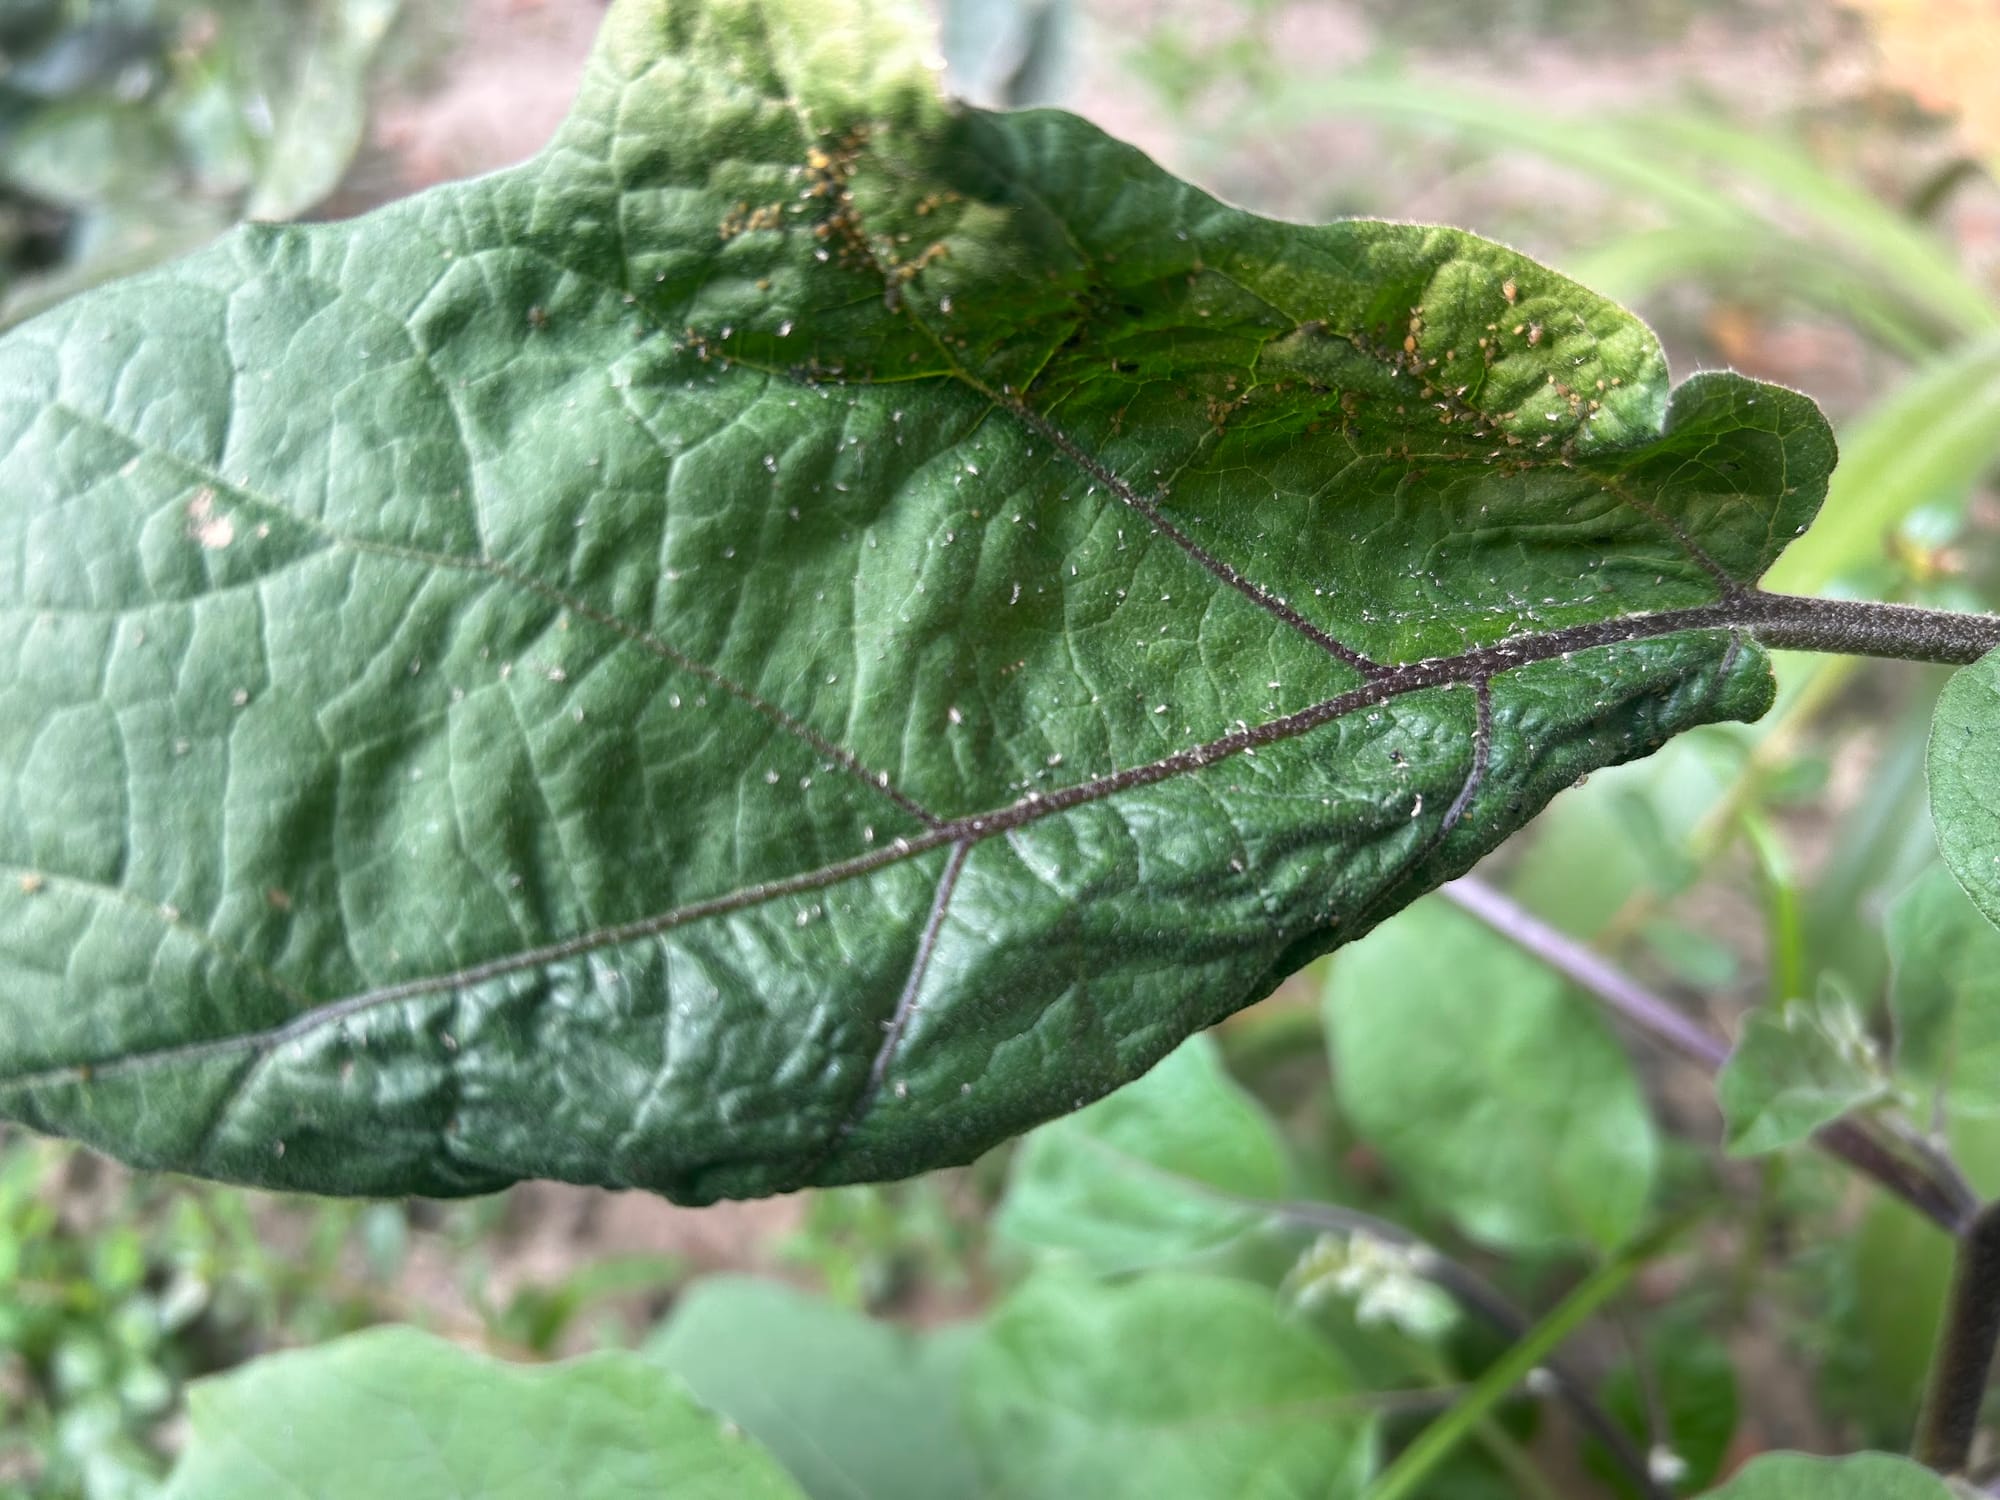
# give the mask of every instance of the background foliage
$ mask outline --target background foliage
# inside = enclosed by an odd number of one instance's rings
[[[1730,1498],[1938,1495],[1936,1482],[1890,1459],[1819,1465],[1760,1452],[1905,1445],[1950,1257],[1937,1231],[1794,1144],[1846,1109],[1892,1105],[1944,1131],[1983,1189],[2000,1188],[2000,1105],[1986,1065],[1999,938],[1938,864],[1923,802],[1927,723],[1941,673],[1782,659],[1780,707],[1756,727],[1704,729],[1568,793],[1485,874],[1526,908],[1613,957],[1742,1044],[1721,1088],[1623,1039],[1581,993],[1436,897],[1113,1096],[961,1172],[706,1218],[533,1188],[470,1205],[298,1203],[126,1174],[17,1135],[0,1166],[0,1494],[158,1494],[176,1454],[187,1494],[300,1388],[372,1453],[369,1408],[333,1401],[365,1325],[415,1323],[518,1364],[608,1344],[637,1352],[553,1378],[619,1388],[651,1433],[688,1393],[775,1458],[783,1477],[688,1417],[688,1470],[741,1463],[776,1495],[1353,1494],[1519,1343],[1438,1285],[1408,1229],[1538,1319],[1599,1288],[1606,1300],[1562,1356],[1688,1494],[1725,1478]],[[1787,556],[1773,585],[1980,607],[1995,603],[1989,477],[2000,441],[2000,306],[1991,281],[1999,217],[1976,75],[1911,47],[1912,23],[1886,2],[1846,12],[1710,0],[1526,0],[1502,6],[1022,4],[959,4],[946,37],[968,89],[998,103],[1060,98],[1237,202],[1303,218],[1358,212],[1472,223],[1635,305],[1665,336],[1678,368],[1728,363],[1808,389],[1838,416],[1843,456],[1826,522]],[[236,215],[303,213],[332,189],[359,137],[367,85],[435,39],[383,44],[378,6],[229,6],[22,6],[0,135],[13,309],[198,242]],[[1629,1494],[1567,1404],[1515,1386],[1482,1412],[1414,1493],[1472,1497]],[[369,1494],[372,1477],[328,1472],[326,1494]],[[280,145],[300,119],[313,150]]]

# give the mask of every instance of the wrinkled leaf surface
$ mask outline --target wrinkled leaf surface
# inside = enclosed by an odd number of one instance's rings
[[[902,1174],[957,1160],[1099,1095],[1483,854],[1577,777],[1703,722],[1760,713],[1771,692],[1762,653],[1726,630],[1628,629],[1622,616],[1703,604],[1761,573],[1813,514],[1833,459],[1827,427],[1806,398],[1727,374],[1669,387],[1657,342],[1631,315],[1526,259],[1461,231],[1363,222],[1294,227],[1229,209],[1065,113],[980,114],[944,103],[902,8],[859,0],[619,0],[571,121],[537,161],[336,226],[244,228],[205,254],[74,300],[0,344],[0,1112],[150,1165],[313,1191],[452,1194],[537,1176],[653,1188],[691,1201]]]

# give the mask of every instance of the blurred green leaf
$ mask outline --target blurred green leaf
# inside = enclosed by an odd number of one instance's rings
[[[1742,967],[1739,955],[1726,941],[1714,934],[1677,921],[1659,919],[1645,924],[1644,931],[1648,951],[1654,960],[1691,988],[1702,991],[1716,991],[1734,983]]]
[[[1819,1393],[1836,1415],[1855,1426],[1865,1446],[1899,1446],[1908,1440],[1945,1305],[1954,1259],[1954,1242],[1934,1223],[1889,1193],[1873,1193],[1859,1224],[1824,1243],[1826,1290],[1810,1297],[1811,1318],[1801,1326],[1806,1355],[1819,1374]],[[2000,1193],[2000,1117],[1961,1115],[1947,1121],[1949,1149],[1981,1196]]]
[[[1213,1039],[1197,1034],[1138,1080],[1088,1108],[1042,1126],[1022,1141],[994,1223],[996,1232],[1030,1248],[1070,1254],[1099,1272],[1123,1271],[1178,1260],[1220,1247],[1264,1220],[1265,1213],[1234,1200],[1235,1195],[1276,1200],[1289,1190],[1289,1170],[1282,1138],[1259,1104],[1226,1075]]]
[[[1023,107],[1054,103],[1060,94],[1071,25],[1072,0],[944,0],[942,40],[950,87],[955,95],[986,107]]]
[[[2000,930],[1977,909],[1952,873],[1936,864],[1893,904],[1887,915],[1886,935],[1893,966],[1892,1005],[1896,1023],[1896,1065],[1913,1080],[1940,1090],[1951,1113],[2000,1114]]]
[[[1817,973],[1836,973],[1852,994],[1873,995],[1887,990],[1889,956],[1881,936],[1880,913],[1937,859],[1926,803],[1925,770],[1929,709],[1946,674],[1943,669],[1927,668],[1905,673],[1903,684],[1908,697],[1884,726],[1879,749],[1870,765],[1866,792],[1840,814],[1824,856],[1818,860],[1808,906],[1807,939]]]
[[[1340,1105],[1359,1133],[1379,1150],[1402,1184],[1431,1210],[1454,1220],[1470,1236],[1500,1250],[1534,1251],[1579,1246],[1613,1248],[1635,1233],[1647,1207],[1659,1152],[1654,1127],[1629,1061],[1597,1010],[1544,967],[1469,917],[1434,899],[1416,905],[1341,954],[1333,965],[1325,1006]]]
[[[506,1365],[410,1329],[385,1327],[308,1350],[267,1356],[228,1374],[197,1383],[189,1393],[191,1437],[162,1500],[380,1500],[394,1496],[477,1496],[481,1500],[598,1500],[659,1495],[676,1500],[775,1500],[800,1493],[774,1461],[695,1404],[665,1371],[636,1355],[610,1352],[546,1367]]]
[[[338,185],[364,136],[369,72],[377,52],[402,8],[403,0],[316,0],[304,14],[279,18],[291,55],[283,88],[275,90],[273,121],[243,217],[277,221],[295,218],[323,200]],[[268,0],[258,0],[267,15],[272,10]]]
[[[1657,902],[1686,889],[1701,872],[1689,849],[1690,840],[1707,812],[1725,795],[1743,759],[1732,741],[1712,729],[1677,738],[1643,761],[1592,774],[1585,783],[1565,790],[1531,826],[1509,883],[1510,894],[1547,920],[1578,936],[1593,936],[1636,901]]]
[[[986,1492],[975,1473],[958,1411],[960,1378],[971,1329],[911,1333],[777,1282],[720,1275],[697,1282],[646,1346],[645,1354],[677,1376],[700,1401],[742,1429],[783,1463],[811,1500],[973,1500]]]
[[[1144,1500],[1224,1496],[1239,1500],[1310,1500],[1359,1494],[1376,1463],[1376,1424],[1348,1369],[1329,1343],[1280,1314],[1269,1291],[1219,1278],[1160,1272],[1121,1284],[1105,1284],[1050,1270],[1030,1279],[993,1314],[966,1367],[966,1418],[981,1467],[1000,1493],[1023,1500]]]
[[[2000,924],[2000,651],[1954,673],[1937,700],[1926,762],[1932,818],[1942,859],[1979,910],[1991,921]]]
[[[1739,1037],[1717,1080],[1717,1095],[1726,1123],[1726,1149],[1733,1156],[1751,1156],[1803,1142],[1817,1129],[1859,1107],[1889,1097],[1891,1087],[1874,1054],[1857,1009],[1846,997],[1830,990],[1813,1000],[1798,998],[1757,1008],[1745,1017]]]
[[[1835,1301],[1829,1320],[1812,1333],[1824,1346],[1819,1393],[1835,1411],[1856,1419],[1866,1441],[1892,1445],[1908,1440],[1946,1299],[1953,1261],[1953,1245],[1936,1225],[1888,1194],[1873,1194],[1859,1223],[1832,1246]]]
[[[67,214],[57,254],[14,255],[18,278],[6,290],[5,317],[14,322],[78,291],[194,248],[242,217],[295,218],[325,198],[339,182],[363,137],[371,68],[403,0],[146,0],[124,16],[95,14],[20,30],[25,41],[0,80],[0,99],[14,102],[0,113],[0,192],[58,206]]]
[[[1879,1453],[1859,1454],[1837,1460],[1779,1452],[1754,1459],[1729,1482],[1713,1492],[1708,1500],[1953,1500],[1954,1492],[1940,1478],[1905,1458]]]

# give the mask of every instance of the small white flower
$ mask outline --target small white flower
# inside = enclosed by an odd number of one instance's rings
[[[1368,1327],[1390,1325],[1418,1339],[1433,1339],[1448,1331],[1457,1318],[1457,1307],[1445,1293],[1426,1278],[1435,1258],[1425,1246],[1397,1244],[1359,1230],[1350,1234],[1324,1234],[1300,1258],[1286,1279],[1285,1290],[1302,1307],[1334,1295],[1352,1303],[1357,1321]]]

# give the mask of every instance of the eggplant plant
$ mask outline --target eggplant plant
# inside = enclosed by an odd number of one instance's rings
[[[1699,726],[1765,712],[1774,647],[1955,665],[1930,748],[1932,800],[1943,858],[1978,911],[2000,917],[2000,617],[1766,591],[1759,582],[1817,515],[1837,459],[1829,426],[1807,395],[1726,372],[1671,384],[1658,341],[1631,313],[1528,258],[1461,229],[1378,222],[1282,224],[1227,207],[1068,113],[989,113],[948,102],[904,8],[868,0],[616,0],[574,114],[533,162],[334,225],[248,225],[193,257],[77,297],[0,338],[0,1112],[143,1167],[316,1194],[465,1196],[534,1177],[653,1191],[689,1204],[905,1176],[960,1162],[1114,1092],[1299,969],[1471,869],[1569,785]],[[422,1463],[548,1457],[474,1492],[529,1495],[591,1466],[574,1433],[642,1418],[679,1493],[789,1493],[793,1478],[639,1378],[630,1356],[531,1381],[387,1333],[199,1403],[179,1493],[221,1496],[263,1482],[239,1435],[281,1418],[327,1495],[407,1489]],[[1755,1150],[1813,1138],[1936,1221],[1962,1244],[1962,1272],[1918,1454],[1938,1474],[1965,1473],[2000,1314],[2000,1219],[1853,1068],[1854,1039],[1804,1004],[1757,1020],[1721,1079],[1734,1143]],[[1374,1419],[1307,1423],[1254,1483],[1240,1477],[1267,1445],[1105,1448],[1026,1469],[993,1493],[1091,1493],[1112,1469],[1155,1494],[1416,1494],[1465,1437],[1673,1232],[1591,1161],[1551,1186],[1612,1255],[1384,1471]],[[1063,1339],[1145,1342],[1163,1310],[1190,1310],[1275,1403],[1337,1377],[1339,1361],[1244,1292],[1128,1291],[1101,1306],[1049,1285],[1004,1313],[1020,1358],[993,1382],[1061,1371]],[[1753,1464],[1727,1495],[1944,1495],[1943,1479],[1884,1457]],[[1491,1301],[1408,1234],[1324,1208],[1346,1249],[1477,1308]],[[479,1415],[449,1455],[342,1435],[385,1400],[389,1434],[462,1397]],[[1657,1496],[1675,1483],[1569,1382],[1629,1487]],[[1624,1014],[1711,1065],[1716,1046],[1645,995],[1624,995]],[[1463,1025],[1468,1048],[1526,1014],[1503,989]],[[1387,965],[1399,973],[1477,952],[1446,931]],[[1593,956],[1516,924],[1558,969]],[[1529,1091],[1589,1091],[1593,1074],[1544,1078]],[[1366,1059],[1360,1014],[1336,1044]]]

